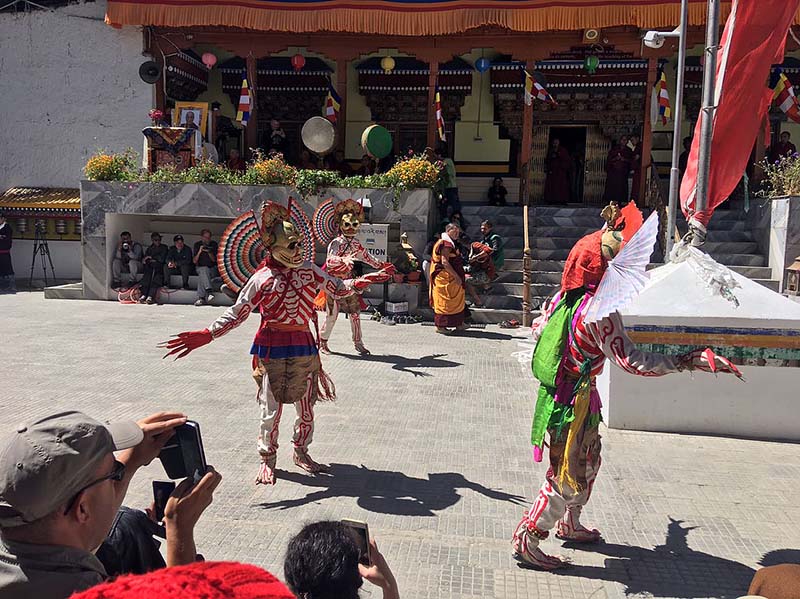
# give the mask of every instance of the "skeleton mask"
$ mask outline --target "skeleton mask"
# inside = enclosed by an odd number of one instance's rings
[[[270,251],[274,259],[281,264],[289,268],[297,268],[303,264],[303,252],[304,252],[302,235],[292,223],[287,221],[279,221],[273,226],[272,233],[273,242],[270,247]]]
[[[354,213],[349,212],[342,215],[340,226],[341,233],[346,237],[352,238],[356,236],[361,223],[358,218]]]

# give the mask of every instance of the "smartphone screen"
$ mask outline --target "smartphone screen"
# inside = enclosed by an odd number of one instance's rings
[[[359,548],[360,556],[359,561],[363,564],[369,566],[371,563],[368,526],[366,522],[344,519],[341,522],[349,528],[355,539]]]
[[[164,511],[168,499],[176,487],[175,483],[171,481],[153,481],[154,510],[155,512],[156,522],[161,523],[164,518]]]

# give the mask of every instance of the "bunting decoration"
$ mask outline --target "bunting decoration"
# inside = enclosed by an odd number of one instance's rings
[[[245,127],[247,126],[250,114],[250,106],[251,102],[249,86],[246,71],[243,76],[239,102],[236,119],[239,122]]]
[[[777,105],[788,118],[795,122],[800,123],[800,106],[791,83],[780,68],[776,68],[771,74],[770,87],[773,91],[773,104]]]
[[[341,107],[341,98],[334,87],[331,80],[328,78],[328,91],[325,104],[325,117],[332,123],[337,123],[338,118]]]
[[[658,77],[653,87],[651,98],[651,123],[655,125],[660,118],[661,124],[665,126],[671,117],[671,108],[669,96],[667,88],[667,83],[666,76],[662,68],[660,68]]]
[[[445,124],[442,112],[441,103],[441,98],[439,89],[437,84],[435,91],[435,111],[436,121],[439,139],[444,142],[446,141]]]
[[[535,81],[534,77],[526,70],[524,70],[525,78],[525,85],[524,96],[525,104],[530,106],[535,99],[554,105],[558,105],[556,101],[542,85]]]

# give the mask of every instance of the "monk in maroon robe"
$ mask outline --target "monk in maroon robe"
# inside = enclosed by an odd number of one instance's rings
[[[780,133],[780,141],[772,145],[769,152],[769,161],[773,164],[784,157],[789,157],[796,153],[796,146],[790,142],[790,133],[786,131]]]
[[[547,156],[545,164],[546,168],[546,175],[544,193],[544,201],[548,204],[567,204],[570,197],[570,170],[572,167],[572,160],[567,150],[561,145],[559,138],[553,138],[550,150]]]
[[[633,146],[630,166],[632,171],[632,188],[629,196],[638,204],[640,199],[641,171],[643,150],[643,146],[640,137],[633,135],[630,139],[629,148]],[[626,203],[621,200],[620,204]]]
[[[623,136],[611,149],[608,154],[605,167],[607,175],[603,199],[604,202],[616,202],[622,205],[627,203],[630,198],[628,192],[628,175],[630,171],[632,158],[633,154],[627,146],[628,140],[627,136]]]

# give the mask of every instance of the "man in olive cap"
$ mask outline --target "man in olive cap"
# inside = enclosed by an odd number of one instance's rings
[[[177,426],[187,421],[181,413],[161,412],[140,420],[103,424],[79,412],[70,411],[54,414],[30,423],[18,425],[0,441],[0,595],[5,599],[37,597],[60,599],[99,583],[108,576],[94,553],[104,540],[121,505],[133,474],[156,457]],[[189,563],[195,559],[193,530],[199,516],[210,503],[213,491],[221,478],[210,468],[204,478],[190,491],[191,479],[181,483],[167,504],[165,520],[167,531],[167,565]]]

